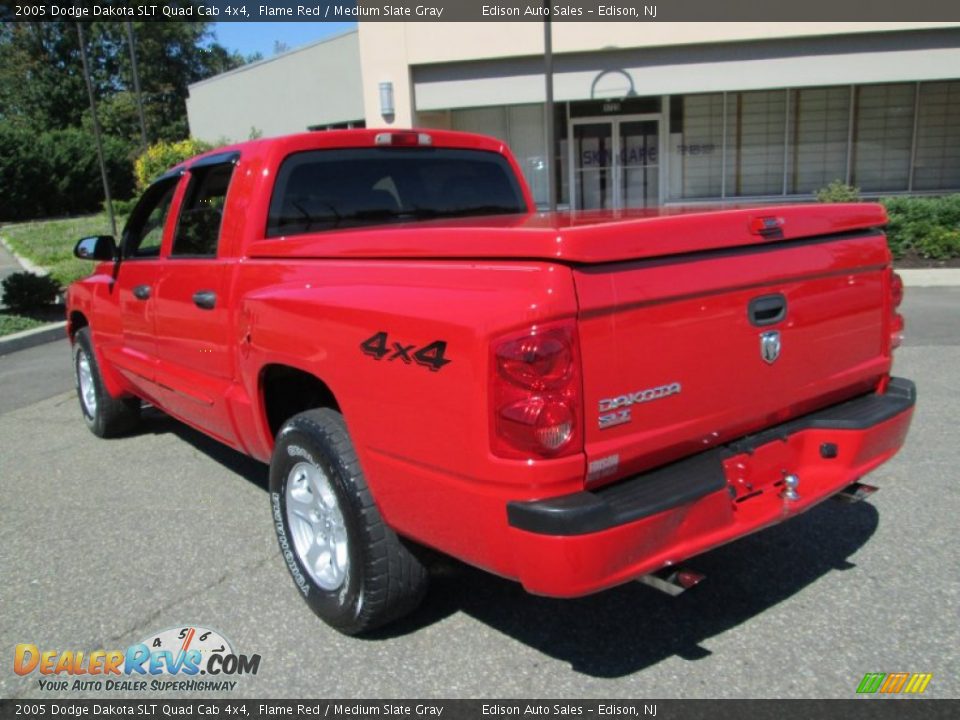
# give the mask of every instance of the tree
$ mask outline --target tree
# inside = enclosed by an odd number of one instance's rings
[[[96,210],[102,201],[89,101],[83,76],[76,22],[45,20],[41,22],[0,22],[0,219],[23,219]],[[185,106],[189,85],[242,64],[248,60],[214,42],[207,22],[134,22],[133,31],[149,142],[176,141],[189,137]],[[84,32],[104,141],[107,166],[114,197],[127,198],[133,191],[133,160],[142,148],[129,45],[124,21],[86,22]],[[199,6],[198,0],[170,0],[170,4]],[[7,20],[10,14],[0,6],[0,18]],[[151,0],[136,0],[145,6]]]
[[[0,28],[0,121],[16,126],[40,131],[67,126],[79,126],[86,107],[84,82],[80,70],[79,47],[75,30],[64,22],[49,23],[26,22],[22,23],[4,23]]]
[[[76,23],[65,21],[40,22],[6,23],[0,26],[0,121],[37,131],[89,125],[89,108],[80,65]],[[188,136],[185,104],[190,84],[241,65],[247,60],[213,41],[207,22],[134,22],[133,26],[149,140],[176,140]],[[93,80],[105,131],[109,134],[133,141],[139,134],[129,49],[123,22],[91,22],[85,27]],[[181,0],[180,5],[200,4],[191,0]]]

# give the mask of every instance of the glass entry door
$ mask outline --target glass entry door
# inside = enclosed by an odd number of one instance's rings
[[[659,151],[659,116],[639,116],[633,117],[587,119],[570,121],[574,163],[571,169],[572,205],[573,209],[614,209],[657,206],[660,196]]]

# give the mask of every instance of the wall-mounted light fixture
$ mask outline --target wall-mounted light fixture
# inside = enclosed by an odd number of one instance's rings
[[[379,82],[379,102],[381,115],[385,117],[392,117],[395,113],[393,83],[390,81]]]

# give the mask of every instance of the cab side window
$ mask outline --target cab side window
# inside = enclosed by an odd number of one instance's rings
[[[123,258],[154,258],[159,256],[165,225],[180,176],[178,175],[157,182],[148,189],[132,212],[123,233]]]
[[[234,163],[230,162],[193,169],[180,214],[170,257],[216,257],[226,196],[234,168]]]

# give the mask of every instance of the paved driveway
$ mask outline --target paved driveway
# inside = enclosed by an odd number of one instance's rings
[[[140,435],[122,440],[98,441],[82,425],[68,379],[65,342],[0,359],[0,697],[36,697],[49,695],[11,671],[14,644],[33,641],[43,649],[120,649],[162,629],[194,623],[221,631],[239,652],[262,655],[259,675],[240,679],[235,696],[438,697],[850,697],[865,672],[933,672],[930,697],[960,697],[960,592],[957,412],[960,407],[960,289],[911,290],[906,308],[911,341],[897,353],[896,372],[919,381],[920,399],[908,447],[869,479],[882,488],[871,501],[852,506],[827,503],[792,521],[700,557],[690,564],[708,576],[702,586],[674,600],[636,583],[574,602],[527,596],[517,585],[449,561],[438,561],[430,595],[421,610],[402,624],[372,639],[349,639],[334,633],[308,613],[277,555],[265,489],[266,468],[153,411]]]

